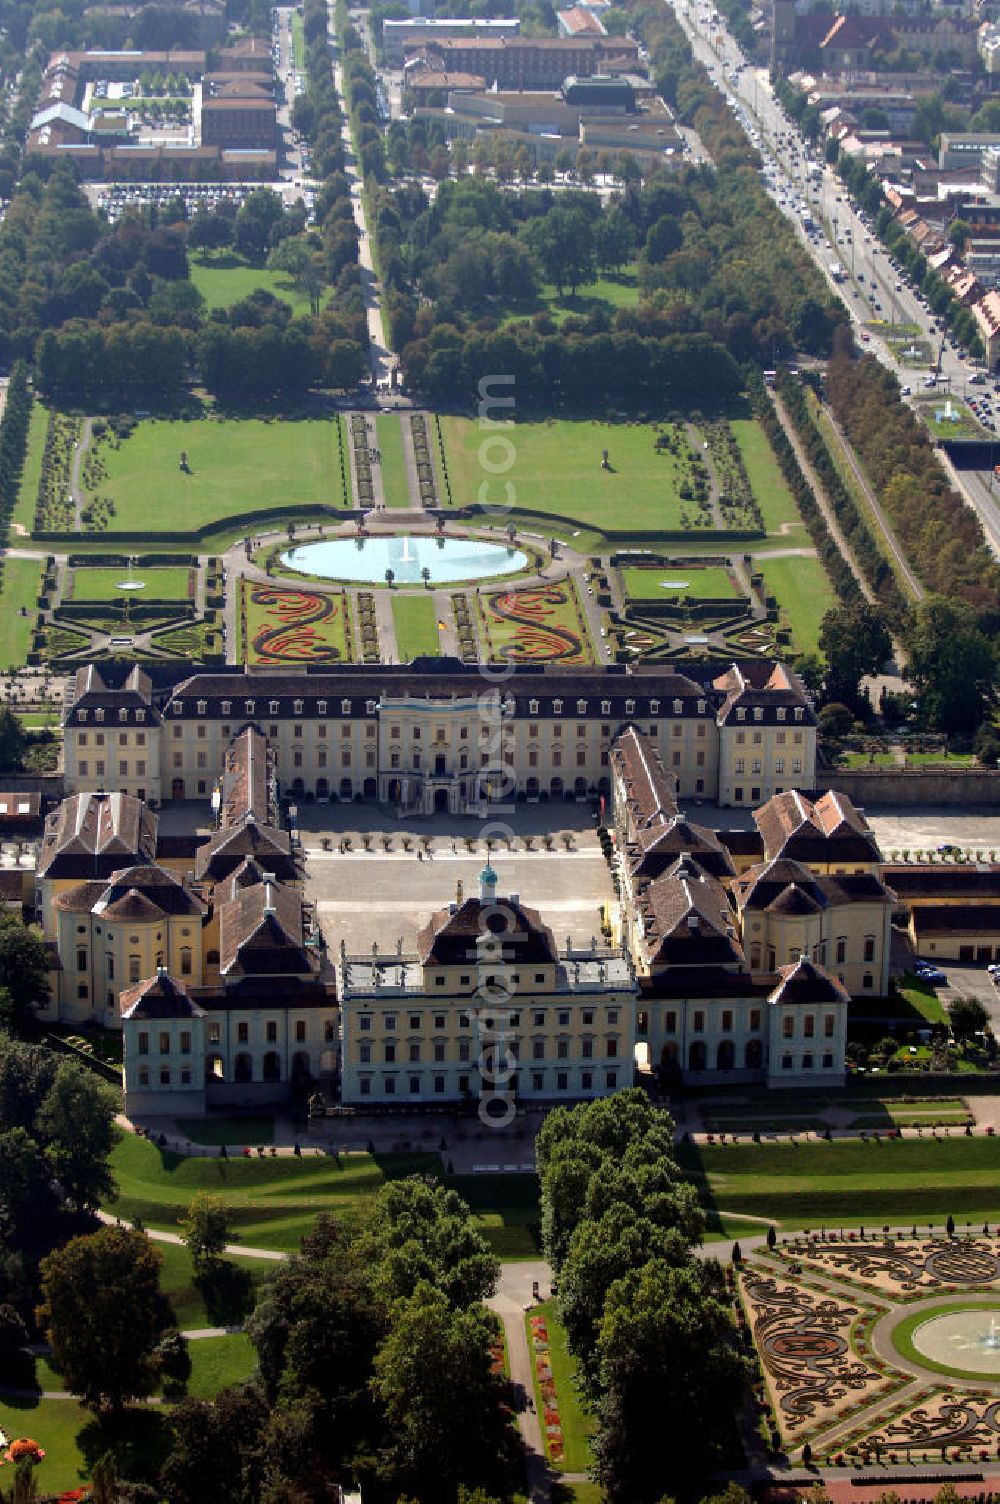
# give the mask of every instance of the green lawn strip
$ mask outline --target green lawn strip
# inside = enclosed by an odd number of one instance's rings
[[[946,1009],[935,991],[932,987],[915,976],[908,974],[897,982],[897,996],[905,1001],[906,1006],[927,1023],[946,1025],[948,1021]]]
[[[182,567],[153,568],[129,571],[123,566],[108,568],[86,566],[74,568],[72,602],[119,602],[124,594],[117,586],[130,578],[136,583],[142,583],[145,589],[131,593],[137,602],[152,601],[174,601],[185,603],[189,600],[188,591],[189,570]]]
[[[793,535],[806,541],[807,535],[793,497],[787,486],[766,436],[754,419],[736,419],[729,422],[741,452],[753,495],[760,508],[767,533],[780,535],[783,524],[796,524]]]
[[[339,592],[321,592],[333,601],[333,611],[326,618],[297,627],[294,621],[287,621],[280,615],[276,606],[256,603],[252,599],[253,585],[247,584],[247,657],[251,664],[280,662],[305,664],[311,662],[310,645],[336,649],[337,661],[350,662],[346,634],[348,605],[346,596]],[[273,659],[267,655],[267,644],[260,649],[254,645],[259,632],[285,628],[281,639],[272,639],[271,651],[276,655]],[[275,581],[278,588],[297,589],[292,580]]]
[[[25,663],[37,615],[37,599],[41,583],[43,564],[37,560],[7,558],[3,563],[0,581],[0,668],[20,667]],[[21,616],[22,608],[28,613]]]
[[[430,595],[392,593],[392,609],[399,657],[402,662],[412,661],[416,656],[437,656],[441,652],[434,602]]]
[[[130,1408],[114,1423],[100,1423],[74,1399],[40,1399],[14,1400],[0,1399],[0,1428],[10,1437],[31,1436],[47,1454],[31,1474],[42,1496],[80,1487],[90,1476],[94,1463],[109,1449],[116,1457],[119,1475],[138,1481],[154,1481],[169,1443],[168,1421],[165,1409]]]
[[[871,753],[855,752],[841,754],[837,765],[849,769],[865,768],[871,766],[880,767],[897,766],[897,760],[892,753]]]
[[[379,451],[379,465],[381,472],[386,506],[392,508],[409,508],[411,501],[404,456],[401,417],[396,413],[384,413],[376,415],[376,444]]]
[[[290,305],[295,313],[309,314],[310,301],[307,293],[297,288],[288,274],[255,265],[230,250],[217,252],[197,252],[190,257],[190,280],[205,299],[209,309],[227,308],[260,290],[266,291]]]
[[[795,556],[781,559],[774,558],[755,561],[755,567],[762,570],[767,594],[774,595],[791,629],[795,645],[800,652],[817,652],[820,626],[825,613],[837,603],[835,591],[819,558]]]
[[[231,1323],[220,1320],[217,1314],[207,1309],[205,1299],[196,1282],[190,1254],[185,1246],[157,1240],[154,1245],[162,1260],[160,1282],[163,1293],[170,1300],[179,1330],[191,1330]],[[249,1275],[255,1291],[272,1277],[276,1268],[275,1262],[243,1255],[226,1255],[226,1261]]]
[[[337,456],[336,428],[331,420],[306,418],[281,420],[201,418],[192,421],[143,419],[117,450],[104,443],[99,447],[108,471],[99,491],[114,500],[116,510],[111,522],[113,532],[188,531],[223,518],[245,517],[237,535],[243,535],[253,526],[251,514],[277,507],[319,504],[333,506],[341,504],[340,486],[332,484]],[[179,470],[178,456],[182,450],[188,453],[189,474]]]
[[[241,1382],[250,1376],[256,1366],[257,1354],[248,1338],[241,1332],[223,1336],[197,1339],[188,1343],[188,1351],[192,1367],[187,1386],[187,1395],[193,1398],[212,1399],[223,1387]]]
[[[274,1118],[269,1116],[235,1117],[200,1117],[175,1119],[177,1129],[191,1141],[202,1145],[235,1147],[265,1145],[273,1144],[274,1132]]]
[[[632,308],[638,305],[641,295],[634,272],[626,269],[618,279],[599,277],[579,290],[576,295],[564,291],[560,294],[553,283],[542,284],[537,297],[520,303],[498,303],[492,299],[484,309],[502,325],[527,318],[539,312],[547,312],[555,324],[560,325],[569,317],[585,317],[595,312],[611,314],[620,308]]]
[[[552,1484],[550,1495],[551,1504],[604,1504],[605,1496],[599,1485],[591,1481],[562,1483],[557,1481]]]
[[[586,1410],[576,1375],[576,1364],[568,1350],[565,1332],[558,1317],[556,1301],[550,1300],[530,1308],[524,1317],[529,1352],[536,1409],[542,1431],[546,1454],[552,1467],[561,1472],[586,1472],[593,1463],[589,1442],[595,1428],[593,1420]],[[533,1314],[545,1317],[548,1339],[549,1353],[563,1437],[563,1460],[553,1462],[545,1430],[544,1403],[539,1385],[530,1322]]]
[[[235,1242],[283,1251],[295,1250],[317,1213],[325,1209],[350,1216],[387,1180],[413,1173],[443,1174],[438,1153],[418,1152],[371,1156],[363,1154],[292,1157],[184,1157],[130,1134],[117,1142],[111,1158],[120,1196],[107,1207],[125,1222],[138,1216],[146,1227],[173,1230],[196,1190],[208,1190],[221,1197],[227,1208]],[[445,1176],[469,1204],[488,1242],[502,1258],[521,1259],[538,1257],[538,1186],[532,1175]]]
[[[27,448],[16,501],[12,515],[12,523],[18,525],[11,529],[11,546],[18,546],[18,526],[30,535],[33,528],[48,421],[48,411],[36,399],[32,405],[28,436]]]
[[[738,592],[727,570],[721,567],[692,567],[678,569],[671,567],[628,567],[621,570],[625,592],[630,598],[638,600],[666,600],[677,597],[711,600],[730,600],[738,598]]]
[[[513,454],[513,462],[502,478],[514,486],[519,511],[549,511],[597,528],[609,525],[619,530],[671,530],[681,528],[679,486],[685,473],[673,455],[655,450],[656,429],[652,425],[564,420],[519,423],[511,429],[485,439],[478,425],[472,420],[450,416],[441,419],[453,499],[457,506],[475,502],[484,481],[490,482],[489,500],[502,499],[505,487],[497,484],[495,466]],[[602,452],[607,448],[611,470],[602,469]],[[481,457],[483,442],[489,446]]]
[[[294,69],[303,70],[305,52],[303,26],[303,17],[294,11],[291,18],[291,31],[293,62]]]
[[[683,1143],[678,1150],[679,1162],[695,1183],[705,1206],[721,1216],[754,1213],[790,1227],[825,1221],[837,1224],[944,1220],[951,1211],[957,1216],[995,1219],[1000,1211],[1000,1143],[990,1138],[840,1139],[819,1142],[707,1146]]]
[[[908,1313],[892,1328],[892,1343],[900,1354],[919,1366],[944,1375],[990,1384],[991,1374],[946,1364],[927,1356],[916,1347],[913,1337],[918,1328],[938,1316],[955,1314],[964,1311],[988,1311],[1000,1316],[1000,1299],[983,1299],[944,1304],[935,1309],[926,1308],[922,1311]]]
[[[961,767],[970,767],[976,764],[977,758],[972,754],[963,755],[944,752],[931,753],[905,752],[905,766],[954,768]]]

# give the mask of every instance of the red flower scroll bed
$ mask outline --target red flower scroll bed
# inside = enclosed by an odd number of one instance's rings
[[[513,640],[498,646],[499,656],[519,661],[576,663],[584,661],[583,646],[580,636],[567,627],[545,623],[544,618],[555,614],[554,608],[568,604],[568,597],[562,586],[498,593],[489,597],[489,611],[494,618],[515,623],[517,627]]]
[[[342,653],[317,631],[317,623],[333,621],[339,608],[333,596],[276,587],[263,586],[254,588],[250,597],[253,604],[267,608],[267,615],[277,621],[273,626],[265,622],[253,636],[253,649],[262,663],[282,662],[291,663],[326,662],[340,658]]]

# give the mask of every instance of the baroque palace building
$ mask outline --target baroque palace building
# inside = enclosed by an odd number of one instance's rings
[[[611,742],[625,725],[639,725],[656,741],[681,796],[751,808],[784,789],[813,786],[817,720],[801,681],[783,664],[755,659],[716,673],[707,665],[561,670],[464,666],[456,660],[419,660],[411,666],[355,666],[294,673],[218,669],[153,681],[154,666],[123,673],[92,665],[78,671],[64,718],[66,784],[74,793],[114,789],[151,803],[211,797],[234,733],[249,723],[266,735],[282,792],[299,797],[373,800],[422,813],[475,811],[490,792],[534,799],[609,795]]]
[[[499,678],[444,660],[413,665],[283,674],[220,670],[160,678],[166,669],[82,668],[65,707],[67,799],[47,818],[37,872],[36,908],[53,956],[49,1018],[123,1028],[127,1111],[143,1116],[275,1102],[297,1087],[361,1109],[454,1104],[497,1090],[536,1104],[601,1095],[630,1083],[637,1067],[695,1083],[725,1080],[834,1085],[843,1078],[847,1001],[852,994],[876,996],[887,989],[891,893],[881,881],[881,856],[863,816],[838,794],[805,797],[815,780],[815,713],[797,677],[779,663],[734,664],[719,674],[700,666],[564,671],[518,669]],[[351,955],[338,934],[322,935],[304,891],[300,850],[283,823],[283,799],[370,799],[414,813],[478,814],[510,794],[525,800],[597,798],[614,835],[618,904],[611,936],[561,950],[540,914],[507,892],[488,864],[477,895],[444,894],[407,954],[391,942]],[[157,804],[185,798],[212,804],[216,828],[194,841],[160,832]],[[680,813],[679,798],[754,809],[754,829],[713,831]],[[481,1001],[502,933],[511,934],[510,998],[502,1008]],[[483,1052],[502,1065],[498,1084],[484,1082]]]

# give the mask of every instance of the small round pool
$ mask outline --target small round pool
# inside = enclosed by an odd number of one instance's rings
[[[529,562],[525,553],[506,544],[495,544],[468,539],[420,536],[376,537],[330,540],[302,544],[281,554],[282,562],[290,568],[310,575],[353,582],[383,583],[388,569],[392,569],[396,583],[422,583],[424,568],[428,570],[431,583],[444,583],[511,574],[523,569]]]

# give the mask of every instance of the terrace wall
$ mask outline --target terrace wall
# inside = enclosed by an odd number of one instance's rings
[[[890,768],[850,769],[835,768],[823,774],[823,784],[847,795],[855,804],[863,806],[894,805],[913,807],[941,805],[958,807],[1000,805],[1000,770],[969,768],[947,769],[894,769]]]

